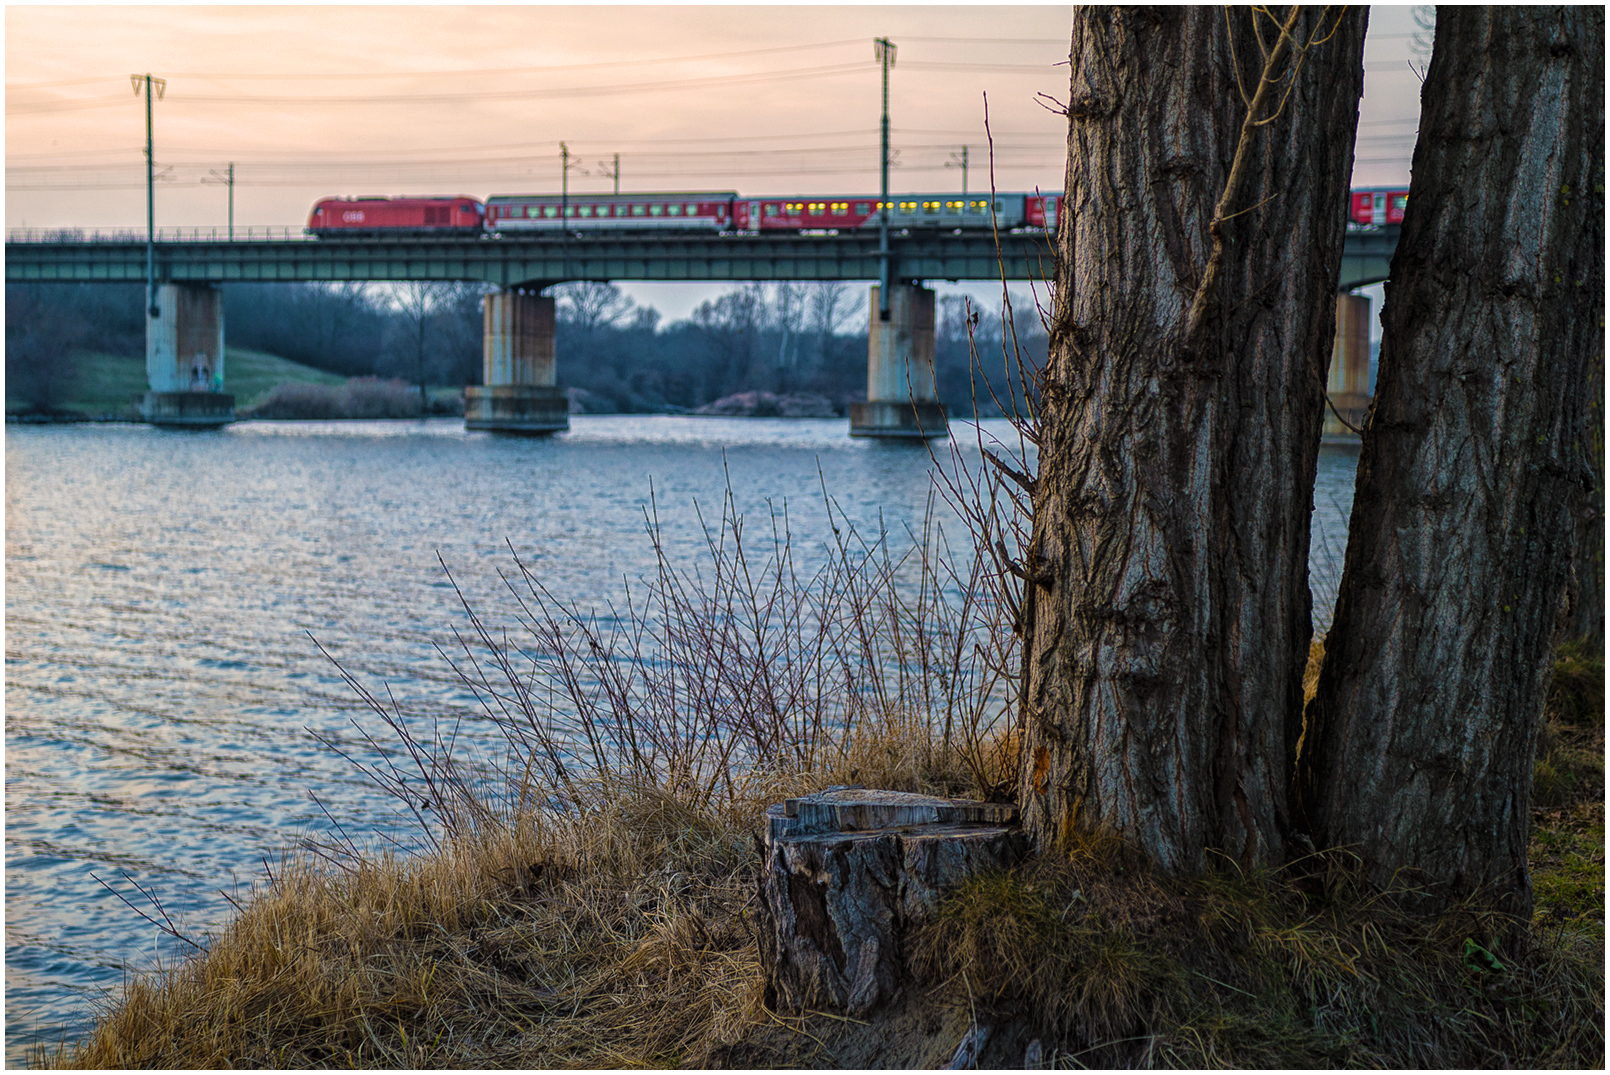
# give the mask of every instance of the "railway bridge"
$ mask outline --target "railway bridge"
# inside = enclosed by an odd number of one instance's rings
[[[147,318],[148,390],[141,413],[158,424],[216,425],[234,419],[233,398],[223,391],[223,318],[219,283],[241,282],[384,281],[469,281],[497,285],[485,302],[483,384],[466,390],[466,423],[470,428],[539,433],[568,428],[567,399],[555,381],[554,300],[541,291],[564,281],[868,281],[880,277],[876,234],[467,236],[313,240],[288,229],[231,239],[200,229],[160,232],[155,247],[155,306]],[[881,319],[875,284],[868,335],[868,402],[852,407],[851,435],[923,438],[944,434],[947,420],[933,390],[934,294],[923,282],[975,280],[1050,281],[1055,257],[1044,232],[991,235],[972,232],[914,231],[894,234],[889,315]],[[58,229],[12,232],[6,242],[6,282],[146,282],[146,238],[142,232],[94,234]],[[1344,251],[1337,342],[1329,375],[1332,404],[1345,415],[1367,404],[1369,302],[1349,292],[1385,279],[1399,228],[1350,230]]]

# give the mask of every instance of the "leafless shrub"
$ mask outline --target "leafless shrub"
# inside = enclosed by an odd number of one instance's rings
[[[807,555],[795,546],[785,505],[756,539],[727,492],[717,520],[702,523],[703,553],[696,567],[672,563],[655,508],[644,519],[657,562],[653,574],[599,610],[583,609],[556,596],[518,556],[505,580],[517,629],[497,631],[465,600],[468,627],[447,659],[507,748],[500,757],[476,759],[453,747],[457,729],[415,729],[397,707],[348,677],[401,749],[368,737],[365,758],[339,748],[423,822],[429,816],[450,840],[523,819],[542,825],[590,824],[592,818],[645,795],[668,798],[701,815],[753,820],[777,787],[848,782],[988,795],[1002,783],[996,740],[1008,700],[1003,647],[1013,645],[971,543],[953,549],[932,497],[924,523],[899,542],[886,532],[863,536],[824,492],[822,504],[833,538]]]
[[[282,383],[275,386],[242,411],[244,417],[295,420],[415,418],[421,415],[420,399],[416,388],[400,380],[385,380],[373,377],[350,378],[342,385],[303,383]]]

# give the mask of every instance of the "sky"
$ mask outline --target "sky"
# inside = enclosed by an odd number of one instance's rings
[[[930,4],[901,6],[578,6],[6,6],[6,227],[144,228],[145,101],[132,91],[131,73],[167,79],[153,112],[157,227],[226,227],[229,165],[233,162],[235,227],[301,225],[316,198],[340,194],[489,194],[560,190],[565,148],[571,153],[570,191],[612,191],[617,156],[622,191],[734,190],[750,195],[876,192],[881,73],[872,39],[886,36],[897,46],[890,84],[894,191],[961,191],[965,152],[967,189],[1011,190],[1062,189],[1066,126],[1053,110],[1066,95],[1070,7]],[[1411,8],[1372,8],[1354,186],[1406,186],[1419,107]],[[626,290],[675,319],[720,286],[627,284]]]

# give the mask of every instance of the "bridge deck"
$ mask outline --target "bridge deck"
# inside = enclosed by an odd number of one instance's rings
[[[570,280],[673,281],[875,280],[879,269],[876,235],[584,236],[580,237],[347,240],[272,239],[163,241],[156,244],[158,282],[190,283],[379,280],[476,281],[508,287]],[[1050,281],[1055,260],[1049,237],[1036,233],[991,236],[929,232],[896,238],[895,275],[906,281],[977,280]],[[110,240],[7,240],[6,282],[145,282],[145,243],[118,237]],[[1399,229],[1349,232],[1342,276],[1343,290],[1384,279]]]

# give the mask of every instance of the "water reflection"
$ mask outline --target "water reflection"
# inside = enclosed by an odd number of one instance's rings
[[[31,1041],[80,1032],[98,999],[169,949],[158,931],[104,888],[98,877],[138,900],[131,882],[160,894],[166,910],[197,936],[226,920],[229,894],[248,886],[281,849],[331,827],[307,793],[313,791],[349,833],[394,829],[394,806],[309,733],[351,743],[366,712],[311,638],[370,687],[389,686],[410,714],[473,713],[473,704],[437,652],[463,615],[438,556],[495,631],[515,622],[500,576],[514,551],[556,595],[584,606],[600,604],[654,564],[644,528],[651,492],[669,555],[691,563],[702,546],[695,506],[714,519],[729,481],[738,508],[755,520],[785,505],[797,550],[825,544],[824,489],[860,528],[898,530],[920,518],[929,497],[928,458],[920,447],[849,439],[844,421],[577,416],[569,434],[537,440],[464,432],[461,421],[245,423],[202,436],[135,426],[9,427],[6,434],[6,1060],[20,1064]],[[1338,577],[1356,453],[1325,453],[1316,500],[1316,583],[1322,547],[1331,547]],[[987,433],[1008,437],[1004,423],[986,423]]]

